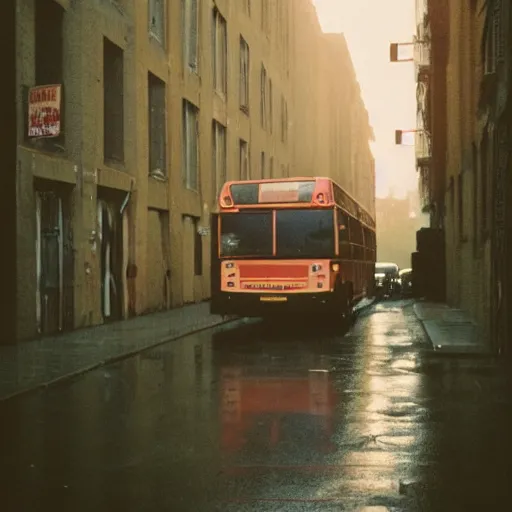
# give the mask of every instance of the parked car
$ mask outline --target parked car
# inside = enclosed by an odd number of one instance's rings
[[[375,265],[375,286],[377,298],[391,297],[400,292],[399,267],[395,263],[377,262]]]

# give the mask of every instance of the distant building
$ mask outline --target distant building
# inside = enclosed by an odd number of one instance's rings
[[[446,253],[446,295],[448,303],[469,313],[481,330],[482,338],[490,341],[495,352],[512,354],[511,336],[512,332],[512,284],[510,268],[512,253],[509,234],[512,230],[512,217],[509,208],[511,194],[510,165],[512,123],[510,113],[511,96],[510,79],[512,71],[511,46],[512,39],[510,2],[499,0],[458,0],[452,3],[444,0],[422,0],[417,2],[417,85],[419,129],[424,129],[423,144],[424,155],[418,155],[418,166],[422,182],[424,207],[430,214],[431,226],[444,229]]]
[[[376,198],[377,240],[377,260],[396,263],[401,268],[411,268],[411,254],[416,251],[416,231],[425,225],[425,219],[421,212],[417,199],[417,194],[411,192],[406,199],[398,199],[390,196],[386,198]]]

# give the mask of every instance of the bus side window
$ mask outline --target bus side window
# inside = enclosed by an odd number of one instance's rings
[[[345,259],[350,259],[350,248],[349,241],[350,237],[349,228],[349,220],[347,215],[338,210],[338,216],[339,238],[339,252],[340,258]]]
[[[340,243],[343,242],[348,242],[349,240],[349,230],[348,217],[344,214],[342,212],[338,212],[339,234],[339,239]]]

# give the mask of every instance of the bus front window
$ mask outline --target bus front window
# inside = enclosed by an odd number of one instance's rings
[[[285,258],[330,258],[334,256],[334,210],[322,210],[296,209],[277,211],[277,256]]]
[[[221,257],[272,256],[273,250],[272,225],[272,212],[244,213],[226,214],[221,215]]]

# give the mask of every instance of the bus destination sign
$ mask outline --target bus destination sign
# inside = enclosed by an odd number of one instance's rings
[[[235,184],[231,185],[231,192],[235,204],[243,205],[244,204],[267,204],[290,203],[304,203],[311,202],[316,185],[315,181],[291,181],[289,182],[278,182],[242,184]]]

